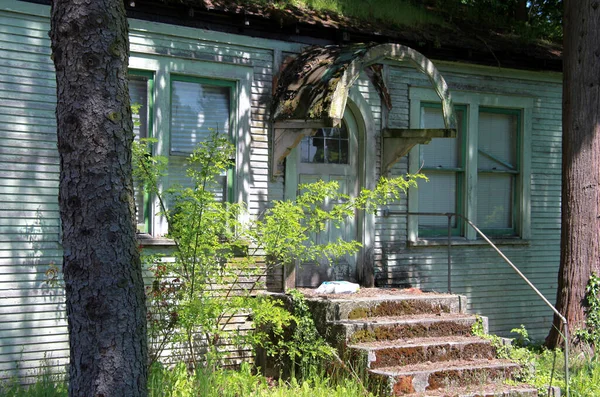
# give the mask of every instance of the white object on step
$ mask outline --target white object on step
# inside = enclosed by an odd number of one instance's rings
[[[321,294],[335,294],[350,293],[354,293],[358,292],[360,288],[359,284],[346,281],[326,281],[321,284],[315,291],[316,293]]]

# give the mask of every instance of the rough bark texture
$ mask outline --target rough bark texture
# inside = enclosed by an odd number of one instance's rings
[[[557,308],[568,320],[570,331],[583,327],[585,318],[585,287],[592,271],[600,270],[600,79],[600,48],[598,44],[598,33],[600,29],[600,0],[566,0],[565,4],[564,35],[563,125],[562,208],[561,259],[558,282],[557,301]],[[560,323],[555,316],[553,327],[546,341],[548,346],[556,346],[561,338],[556,328]]]
[[[59,199],[63,233],[64,267],[70,347],[70,374],[69,396],[146,396],[147,361],[145,301],[140,261],[135,238],[133,193],[131,167],[132,122],[127,82],[128,52],[127,22],[122,0],[54,0],[51,13],[51,33],[53,56],[56,70],[58,143],[61,165]]]

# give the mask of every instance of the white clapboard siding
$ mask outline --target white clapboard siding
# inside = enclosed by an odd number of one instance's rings
[[[0,12],[0,255],[0,379],[16,375],[24,377],[34,375],[42,360],[53,367],[62,368],[67,363],[68,345],[66,322],[64,314],[64,289],[49,285],[47,272],[53,264],[59,266],[63,257],[59,242],[58,183],[59,160],[56,148],[55,105],[55,83],[48,35],[49,25],[47,19],[34,16]]]
[[[56,149],[55,102],[55,77],[50,55],[48,7],[15,2],[9,8],[18,12],[0,10],[0,295],[0,379],[16,375],[25,379],[37,374],[36,369],[46,366],[63,370],[68,358],[68,341],[63,290],[48,283],[48,270],[61,264],[60,227],[57,197],[58,189],[59,157]],[[272,200],[284,198],[282,181],[270,182],[268,175],[269,110],[272,91],[273,51],[269,44],[263,48],[236,43],[235,35],[224,41],[202,40],[180,28],[161,25],[160,33],[144,28],[130,28],[131,52],[174,59],[181,58],[249,66],[253,68],[251,91],[250,150],[253,154],[248,183],[250,212],[258,213]],[[266,280],[270,288],[281,288],[281,270]],[[252,355],[248,349],[232,352],[233,363]]]
[[[63,290],[48,280],[48,271],[61,264],[60,227],[57,197],[59,162],[56,145],[54,69],[50,57],[48,7],[18,2],[4,2],[14,12],[0,10],[0,379],[17,374],[23,377],[34,376],[39,367],[63,369],[68,359],[68,341]],[[460,73],[443,73],[452,88],[534,98],[531,137],[531,238],[526,245],[503,246],[506,252],[551,301],[555,296],[560,234],[561,91],[559,83],[474,75],[466,68]],[[248,191],[248,208],[251,215],[261,214],[270,202],[284,198],[283,178],[272,181],[269,176],[269,122],[274,73],[279,70],[271,42],[233,35],[219,41],[191,33],[191,29],[159,24],[133,24],[130,30],[131,52],[153,58],[194,60],[216,64],[242,65],[253,69],[250,91],[249,150],[250,165],[244,186]],[[551,317],[543,305],[486,246],[474,245],[453,248],[454,292],[469,295],[469,310],[490,316],[490,330],[503,333],[524,323],[535,337],[547,331]],[[376,279],[380,286],[411,286],[442,291],[446,288],[446,247],[410,247],[406,245],[407,217],[379,216],[374,224]],[[375,136],[384,127],[407,128],[409,124],[409,86],[430,86],[425,76],[411,69],[394,66],[386,70],[389,91],[393,102],[392,110],[385,109],[376,90],[364,75],[359,78],[356,89],[366,102],[374,122]],[[406,156],[393,166],[392,175],[399,175],[407,171],[408,164]],[[251,355],[249,350],[232,348],[232,360],[236,362]],[[272,288],[280,288],[283,275],[279,272],[266,280]],[[405,199],[388,207],[392,211],[407,211]],[[234,326],[247,327],[244,316],[239,316]],[[379,157],[380,145],[379,141],[365,143],[375,146]],[[374,166],[380,175],[378,159]]]
[[[442,73],[452,89],[466,90],[528,97],[534,100],[530,147],[524,149],[530,153],[531,173],[531,238],[524,245],[500,245],[503,251],[541,291],[551,301],[555,300],[559,257],[560,227],[561,144],[561,82],[536,81],[527,79],[470,75],[466,66],[463,73]],[[547,335],[552,317],[551,312],[544,304],[490,247],[483,245],[453,246],[453,292],[468,295],[470,310],[490,317],[490,330],[507,336],[511,329],[524,324],[535,339]],[[377,218],[376,231],[376,283],[381,286],[418,287],[424,289],[443,291],[447,290],[447,259],[445,246],[411,247],[406,245],[406,217]],[[388,86],[392,94],[393,105],[388,118],[390,127],[405,128],[409,125],[408,100],[408,86],[430,87],[429,82],[425,76],[408,68],[393,66],[388,69]],[[407,162],[401,161],[392,169],[395,174],[407,173]],[[406,198],[400,208],[406,209]]]

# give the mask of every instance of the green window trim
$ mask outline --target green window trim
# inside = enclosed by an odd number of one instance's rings
[[[463,214],[485,232],[498,241],[528,241],[531,237],[531,223],[532,209],[531,198],[532,188],[531,184],[532,168],[531,158],[532,154],[532,132],[535,124],[533,118],[535,112],[536,96],[517,96],[508,94],[457,90],[452,93],[453,101],[466,107],[466,128],[469,133],[466,138],[466,143],[471,149],[467,152],[465,176],[465,188],[463,192]],[[477,165],[483,161],[485,166],[490,165],[489,158],[482,157],[474,146],[479,146],[479,110],[515,114],[518,118],[518,134],[516,158],[506,156],[488,148],[483,149],[496,154],[498,158],[511,159],[506,162],[518,162],[518,172],[499,164],[497,168],[504,171],[504,175],[514,176],[516,186],[512,196],[505,194],[503,199],[506,204],[508,197],[513,197],[513,213],[515,217],[511,229],[498,229],[482,228],[478,218],[477,210],[480,203],[477,198],[478,180],[478,172]],[[409,128],[421,128],[420,123],[423,115],[422,104],[429,103],[436,103],[440,100],[435,91],[426,87],[409,87]],[[424,236],[419,227],[420,221],[417,215],[408,215],[407,220],[407,242],[418,245],[427,245],[435,241]],[[416,188],[410,188],[408,195],[408,211],[414,213],[425,210],[419,206],[423,192]],[[420,172],[422,165],[418,145],[410,151],[408,162],[408,170],[412,173]],[[476,241],[478,237],[475,231],[464,223],[462,232],[466,241]],[[493,177],[502,175],[496,170],[488,170]],[[487,185],[493,187],[493,181],[486,181]],[[506,226],[509,218],[504,217]],[[494,226],[502,226],[501,222]],[[484,142],[491,140],[484,138]]]
[[[170,115],[169,125],[172,126],[173,86],[173,82],[182,82],[199,84],[208,86],[229,88],[229,127],[227,133],[230,141],[237,146],[236,138],[234,132],[236,130],[237,122],[235,115],[237,114],[237,81],[216,79],[178,74],[170,74],[170,96],[171,100],[169,105],[171,110],[169,113]],[[234,164],[227,170],[226,177],[225,200],[230,203],[234,203],[235,185],[234,183],[236,171],[235,166],[236,162],[234,158]],[[172,139],[173,135],[171,130],[169,141],[169,155],[184,155],[181,153],[172,151],[173,144]]]
[[[481,169],[478,164],[477,169],[478,181],[479,179],[479,174],[506,174],[513,175],[512,180],[512,198],[511,207],[512,227],[508,228],[488,228],[482,227],[481,230],[487,235],[494,237],[517,237],[519,234],[519,226],[522,216],[519,204],[519,201],[523,193],[519,190],[520,180],[522,177],[522,165],[521,154],[523,150],[523,109],[479,106],[479,114],[486,113],[516,116],[515,157],[515,164],[512,170],[503,170]],[[479,147],[477,152],[481,154]],[[481,219],[476,221],[480,223]]]
[[[515,164],[513,165],[503,162],[508,170],[482,169],[477,163],[477,175],[484,174],[493,174],[512,175],[511,220],[511,228],[480,228],[485,233],[494,237],[518,237],[521,217],[519,202],[522,195],[518,187],[521,173],[522,133],[523,113],[521,109],[479,106],[477,110],[479,114],[488,113],[511,115],[516,117],[515,156]],[[456,187],[455,192],[456,208],[454,212],[460,215],[465,215],[467,205],[464,182],[466,177],[466,153],[469,148],[466,133],[480,133],[478,128],[467,129],[467,105],[455,105],[456,112],[463,112],[464,116],[458,126],[461,137],[459,159],[459,167],[430,167],[424,166],[420,169],[426,176],[428,172],[435,173],[454,173],[456,177]],[[419,221],[418,226],[418,236],[423,237],[446,237],[448,231],[447,227],[431,227],[423,226]],[[458,215],[451,230],[451,236],[458,237],[464,235],[465,222]],[[430,108],[441,109],[440,104],[423,102],[420,108]],[[477,153],[491,157],[477,148]],[[478,185],[479,177],[475,181],[475,192]],[[473,220],[477,225],[482,220]],[[501,162],[501,160],[493,158],[496,162]]]
[[[152,138],[154,134],[153,132],[154,110],[154,81],[155,77],[153,72],[141,70],[131,69],[128,72],[131,77],[140,77],[146,80],[147,86],[147,138]],[[144,192],[143,199],[143,224],[137,224],[137,229],[138,233],[149,234],[151,233],[151,224],[150,220],[151,208],[151,198],[149,192]]]
[[[427,176],[427,171],[435,173],[454,173],[456,177],[455,201],[456,203],[454,212],[464,216],[464,187],[466,166],[465,163],[465,155],[467,148],[467,143],[465,138],[467,130],[467,105],[455,105],[455,114],[462,112],[463,116],[460,118],[460,122],[457,126],[460,139],[459,167],[430,167],[422,166],[420,171]],[[425,227],[419,222],[418,231],[418,235],[422,237],[438,237],[447,236],[448,232],[447,227]],[[454,218],[454,227],[451,227],[451,235],[455,237],[463,236],[464,222],[460,216]],[[421,102],[421,108],[443,109],[440,103]],[[440,216],[438,217],[441,219],[447,219]]]

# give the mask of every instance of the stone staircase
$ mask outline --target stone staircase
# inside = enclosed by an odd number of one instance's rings
[[[496,358],[495,350],[487,340],[472,335],[472,326],[478,320],[476,316],[465,314],[466,296],[430,294],[396,294],[375,297],[347,296],[334,295],[307,298],[318,330],[329,342],[338,347],[342,357],[360,367],[366,368],[369,388],[381,395],[405,396],[502,397],[537,397],[537,390],[526,385],[510,386],[505,384],[505,380],[512,380],[519,369],[517,364]],[[487,319],[482,317],[484,329],[487,333]]]

